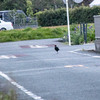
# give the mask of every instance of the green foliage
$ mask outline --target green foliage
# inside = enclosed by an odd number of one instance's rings
[[[36,29],[28,28],[21,30],[17,30],[3,31],[0,32],[0,42],[4,42],[15,41],[27,40],[38,39],[42,39],[55,38],[59,38],[63,36],[63,30],[59,28],[41,28],[41,27]]]
[[[80,28],[78,24],[74,24],[72,25],[71,26],[71,41],[73,45],[77,45],[85,43],[84,42],[84,34],[80,34]],[[87,43],[91,42],[95,40],[95,36],[94,25],[92,24],[88,24],[87,29]]]
[[[31,12],[35,13],[39,11],[44,11],[45,9],[49,10],[50,9],[55,9],[65,7],[65,3],[64,5],[63,0],[0,0],[0,10],[12,10],[14,9],[18,10],[22,10],[27,13],[28,13],[29,16],[29,11],[31,11],[30,15],[31,14],[33,13]],[[68,0],[69,6],[70,8],[74,8],[76,6],[81,6],[82,4],[87,6],[94,0],[83,0],[83,2],[79,4],[76,3],[72,0]]]
[[[0,100],[17,100],[17,97],[15,92],[13,91],[9,91],[9,93],[4,93],[0,92]]]
[[[44,12],[40,12],[36,14],[38,19],[38,22],[40,26],[51,26],[64,25],[67,23],[66,20],[66,12],[65,8],[60,8],[62,9],[52,10],[54,9],[43,11]]]
[[[54,9],[58,8],[65,7],[65,6],[62,0],[0,0],[0,8],[1,12],[3,10],[11,10],[15,9],[19,10],[23,10],[23,11],[28,13],[29,15],[29,11],[33,11],[33,13],[40,11],[42,11],[46,9]]]
[[[36,29],[33,29],[29,27],[25,29],[21,30],[16,30],[4,31],[0,31],[0,42],[4,42],[15,41],[27,40],[40,39],[56,38],[62,38],[68,41],[68,39],[67,26],[60,26],[58,27],[52,27],[48,28],[50,27],[44,28],[46,27],[40,27]],[[78,24],[72,24],[70,28],[71,34],[71,43],[74,45],[83,44],[84,42],[84,37],[83,33],[81,36],[80,31],[80,25]],[[87,42],[91,42],[95,40],[95,36],[94,25],[92,24],[88,24],[87,29]]]
[[[100,6],[95,6],[90,8],[90,7],[81,6],[81,7],[78,8],[78,7],[75,8],[70,10],[70,23],[93,23],[94,21],[94,17],[92,16],[97,15],[100,13]]]
[[[27,4],[27,12],[26,10],[27,15],[33,17],[33,12],[32,5],[32,1],[30,0],[26,0]]]
[[[83,35],[81,35],[78,33],[74,34],[71,34],[71,39],[73,40],[71,40],[73,45],[78,45],[84,43],[84,39]]]
[[[62,0],[31,0],[33,5],[33,12],[35,13],[39,11],[44,11],[45,9],[49,10],[50,9],[55,9],[63,7],[65,7],[65,6]]]
[[[0,0],[0,10],[13,10],[14,9],[21,10],[25,11],[26,9],[26,0]]]
[[[43,11],[44,12],[40,12],[36,14],[38,19],[38,22],[40,26],[54,26],[61,25],[65,25],[67,24],[66,9],[64,8],[60,8],[62,9],[52,10],[54,9]],[[96,6],[89,8],[91,7],[80,6],[82,7],[78,7],[71,9],[69,9],[70,23],[70,24],[74,23],[78,24],[76,23],[93,23],[94,19],[93,17],[94,15],[98,15],[100,12],[100,6]]]

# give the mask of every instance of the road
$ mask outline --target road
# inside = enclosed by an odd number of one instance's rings
[[[19,100],[99,100],[100,98],[100,54],[98,53],[93,52],[92,50],[96,49],[95,48],[93,43],[89,44],[79,45],[69,46],[59,42],[56,41],[59,39],[47,39],[43,40],[38,40],[22,41],[16,42],[0,43],[0,83],[1,83],[0,87],[4,88],[12,88],[16,91],[18,99]],[[57,54],[54,49],[54,44],[58,45],[60,49],[59,53]]]

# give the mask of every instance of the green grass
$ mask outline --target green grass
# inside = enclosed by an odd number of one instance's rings
[[[29,28],[17,30],[4,31],[0,31],[0,42],[4,42],[17,41],[28,40],[41,39],[56,38],[63,38],[65,35],[65,39],[66,39],[68,43],[68,37],[67,26],[55,26],[51,27],[40,27],[36,29]],[[71,35],[71,40],[72,44],[80,44],[84,43],[84,39],[83,35],[84,34],[80,35],[80,25],[76,24],[72,24],[70,27]],[[95,36],[94,32],[95,34],[94,24],[88,24],[87,37],[87,42],[90,42],[95,40]]]
[[[17,30],[3,31],[0,32],[0,42],[4,42],[15,41],[30,40],[35,39],[42,39],[55,38],[59,38],[63,36],[63,31],[61,29],[57,28],[52,28],[54,29],[50,28],[39,28],[35,29],[29,28],[28,28],[21,30]]]
[[[17,100],[17,99],[16,95],[14,91],[9,91],[9,93],[6,93],[0,92],[0,100]]]

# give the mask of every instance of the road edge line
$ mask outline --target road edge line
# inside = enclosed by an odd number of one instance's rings
[[[32,98],[36,100],[45,100],[41,98],[41,97],[34,94],[30,91],[29,91],[22,86],[20,85],[12,79],[7,75],[0,71],[0,76],[1,76],[7,80],[13,85],[15,86],[26,94]]]

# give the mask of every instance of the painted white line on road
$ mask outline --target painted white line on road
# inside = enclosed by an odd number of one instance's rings
[[[2,56],[1,54],[0,59],[9,59],[10,57],[3,55]]]
[[[84,66],[84,65],[66,65],[68,66],[63,66],[67,68],[79,67],[87,68],[89,68]]]
[[[7,59],[14,58],[18,58],[16,56],[12,55],[0,55],[0,59]]]
[[[100,58],[100,56],[91,56],[95,58]]]
[[[81,51],[79,48],[78,50],[70,51],[69,52],[75,53],[80,55],[91,56],[90,54],[85,54],[77,52],[77,51]]]
[[[95,58],[100,58],[100,56],[93,56],[89,54],[81,53],[77,52],[79,51],[83,51],[80,49],[79,49],[72,51],[67,51],[69,52],[81,55],[89,56]]]
[[[50,46],[42,45],[26,45],[22,46],[19,47],[23,48],[48,48]]]
[[[30,48],[47,48],[49,46],[45,46],[35,45],[29,45]]]
[[[66,65],[68,66],[63,66],[68,68],[77,67],[85,67],[82,65]]]
[[[0,59],[6,59],[17,58],[27,56],[22,54],[18,54],[16,55],[0,55]]]
[[[41,97],[34,94],[30,91],[29,91],[22,86],[17,83],[12,79],[8,76],[2,72],[0,70],[0,75],[11,83],[11,84],[15,86],[22,91],[32,98],[36,100],[45,100],[41,98]]]
[[[54,47],[54,44],[47,44],[45,45],[27,45],[19,46],[22,48],[43,48]]]

